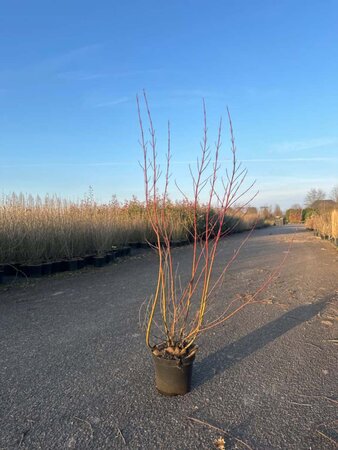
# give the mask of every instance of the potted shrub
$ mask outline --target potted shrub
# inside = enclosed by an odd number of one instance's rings
[[[212,304],[215,300],[215,294],[223,279],[226,272],[237,256],[240,249],[250,236],[253,229],[245,236],[238,249],[229,261],[224,262],[221,272],[217,277],[213,276],[213,272],[218,245],[223,235],[229,233],[229,228],[225,225],[229,210],[235,211],[235,217],[239,220],[244,214],[245,208],[256,194],[250,194],[253,184],[244,187],[247,172],[237,160],[235,143],[230,115],[228,111],[231,145],[230,152],[231,158],[230,169],[222,173],[223,148],[221,144],[222,120],[220,120],[217,138],[213,152],[209,149],[207,126],[206,109],[203,101],[204,121],[204,128],[201,146],[201,154],[197,162],[197,169],[195,175],[191,170],[193,189],[193,197],[191,202],[179,188],[193,212],[192,227],[188,230],[192,247],[192,255],[189,280],[182,287],[179,282],[171,245],[174,225],[167,207],[171,152],[170,145],[170,127],[168,123],[168,146],[162,193],[160,193],[160,181],[161,174],[157,159],[156,136],[146,95],[143,93],[145,112],[149,126],[149,141],[145,135],[140,102],[137,96],[137,104],[141,136],[140,141],[143,153],[142,167],[144,172],[145,200],[148,217],[156,237],[155,249],[158,255],[158,269],[156,286],[146,308],[144,325],[146,343],[152,353],[155,369],[156,388],[165,395],[177,395],[187,393],[190,389],[193,364],[198,347],[198,339],[202,333],[222,324],[250,304],[257,302],[257,295],[279,274],[280,266],[272,272],[255,293],[243,299],[239,296],[225,305],[221,313],[215,314]],[[202,205],[201,196],[207,190],[207,201]],[[239,200],[244,202],[238,207]]]

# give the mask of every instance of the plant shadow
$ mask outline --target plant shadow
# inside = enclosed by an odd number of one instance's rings
[[[207,356],[200,362],[196,364],[193,388],[202,385],[227,369],[240,362],[244,359],[278,338],[300,324],[309,320],[318,314],[332,297],[328,297],[314,303],[300,306],[289,311],[278,318],[257,329],[243,337],[233,343],[226,346]]]

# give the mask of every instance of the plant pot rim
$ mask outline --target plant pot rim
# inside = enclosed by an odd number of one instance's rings
[[[192,356],[183,358],[175,358],[177,359],[171,358],[165,358],[159,355],[154,355],[152,352],[152,356],[155,361],[157,361],[158,364],[168,366],[187,366],[192,365],[195,359],[195,352]]]
[[[41,263],[25,263],[20,266],[22,267],[37,267],[42,265],[44,263],[39,262]]]

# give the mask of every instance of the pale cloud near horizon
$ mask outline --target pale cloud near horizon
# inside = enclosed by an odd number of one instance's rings
[[[25,167],[23,168],[36,167],[42,167],[40,168],[49,167],[75,167],[79,166],[84,167],[98,167],[103,166],[101,167],[118,166],[124,166],[128,167],[133,164],[129,162],[90,162],[86,163],[80,162],[58,162],[54,163],[50,162],[43,162],[41,163],[29,163],[7,164],[0,164],[0,169],[9,168],[18,168]],[[137,162],[133,163],[136,167]]]
[[[242,159],[238,159],[238,163],[263,163],[284,162],[338,162],[338,157],[305,157],[293,158],[262,158]],[[196,164],[197,159],[193,160],[172,160],[172,164],[182,165],[187,164]],[[226,163],[233,160],[229,159],[220,160],[219,163]]]
[[[319,148],[325,147],[327,146],[338,145],[338,137],[322,137],[318,138],[308,139],[292,141],[287,141],[271,145],[270,148],[270,153],[276,153],[299,151],[309,150]]]
[[[99,162],[95,160],[91,162],[58,162],[54,163],[48,162],[25,163],[11,164],[0,164],[0,168],[31,167],[62,167],[67,166],[71,167],[82,166],[93,166],[97,167],[114,166],[138,166],[138,161],[132,162],[106,161]],[[316,157],[310,158],[282,158],[270,159],[266,158],[258,159],[246,159],[238,160],[239,163],[261,163],[284,162],[338,162],[338,157]],[[112,106],[129,101],[129,98],[123,98],[112,101],[96,105],[96,107]],[[171,160],[171,165],[187,165],[196,164],[197,160]],[[221,160],[220,163],[226,163],[232,160],[229,159],[227,160]],[[165,164],[165,161],[159,161],[160,164]],[[279,176],[283,178],[290,178],[287,176]],[[300,180],[297,177],[295,179]]]
[[[273,162],[334,162],[338,161],[338,157],[301,157],[297,158],[271,158],[243,159],[239,161],[246,162],[259,162],[257,163],[264,162],[270,163]]]

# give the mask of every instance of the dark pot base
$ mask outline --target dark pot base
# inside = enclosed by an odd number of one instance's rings
[[[169,396],[184,395],[190,391],[191,387],[192,371],[195,354],[190,358],[184,360],[180,363],[179,361],[162,358],[153,355],[152,354],[155,368],[155,376],[156,388],[161,395]]]

